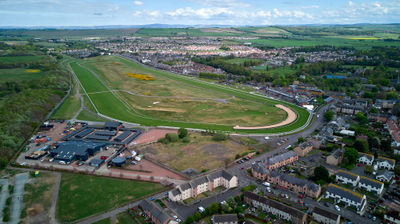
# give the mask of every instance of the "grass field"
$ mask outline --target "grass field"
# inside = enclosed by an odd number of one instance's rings
[[[297,72],[297,69],[293,68],[289,66],[284,66],[273,68],[270,67],[270,65],[268,70],[266,70],[266,65],[258,65],[260,66],[255,66],[251,69],[258,70],[262,70],[269,74],[274,75],[276,74],[283,77],[287,75],[289,75],[293,74]]]
[[[39,177],[33,178],[30,182],[25,185],[25,191],[23,199],[24,200],[24,204],[22,212],[22,218],[26,217],[25,223],[39,223],[47,220],[51,205],[52,201],[53,194],[57,180],[57,176],[49,173],[40,173]]]
[[[199,134],[190,134],[191,143],[185,143],[181,142],[165,144],[158,143],[138,149],[146,156],[154,159],[163,164],[166,164],[176,170],[181,171],[190,168],[194,168],[199,172],[204,169],[211,170],[224,167],[235,159],[235,155],[250,152],[248,146],[234,142],[230,140],[219,142],[213,141],[211,136],[203,136]]]
[[[0,62],[15,62],[20,63],[29,62],[33,62],[38,61],[45,58],[45,56],[4,56],[0,57]]]
[[[0,83],[10,81],[17,81],[15,82],[24,81],[32,81],[39,80],[44,77],[45,73],[39,70],[38,72],[31,72],[26,69],[20,68],[15,68],[11,69],[0,69]]]
[[[124,59],[114,56],[106,56],[88,60],[71,63],[72,68],[97,108],[102,114],[122,120],[143,125],[160,126],[170,126],[233,131],[232,122],[247,124],[265,124],[277,123],[286,118],[287,114],[274,107],[275,104],[283,104],[289,106],[297,112],[298,118],[295,122],[286,126],[272,129],[249,131],[259,133],[273,133],[291,130],[302,126],[308,118],[308,112],[302,109],[286,103],[247,93],[243,91],[214,84],[145,67]],[[144,81],[121,74],[125,72],[147,74],[155,77],[155,81]],[[130,92],[110,91],[107,86],[119,90],[129,91]],[[99,80],[104,80],[106,85]]]
[[[234,59],[230,59],[226,60],[227,63],[234,64],[241,64],[245,62],[246,61],[250,61],[259,62],[263,61],[259,59],[245,58],[232,58]]]
[[[82,110],[80,114],[79,114],[77,118],[78,120],[91,121],[101,121],[99,122],[107,121],[107,120],[103,118],[98,116],[99,115],[93,114],[93,113],[86,110]]]
[[[77,95],[76,97],[77,88],[79,87],[75,80],[73,83],[72,89],[70,94],[52,116],[53,118],[62,119],[71,119],[77,113],[79,109],[81,104],[80,99]]]
[[[165,189],[162,185],[154,183],[109,178],[67,173],[63,173],[59,192],[59,196],[57,204],[57,216],[60,221],[65,222],[69,222],[112,209],[145,196]]]

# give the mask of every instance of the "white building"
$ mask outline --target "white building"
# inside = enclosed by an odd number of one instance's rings
[[[389,182],[391,181],[393,177],[393,173],[388,171],[385,171],[385,172],[378,174],[376,177],[377,180],[383,182]]]
[[[361,214],[363,213],[366,206],[367,201],[366,200],[366,196],[343,187],[333,184],[329,184],[326,190],[325,194],[325,198],[328,198],[332,199],[337,203],[343,202],[346,206],[351,206],[357,209],[357,213]]]
[[[377,165],[379,169],[394,170],[395,164],[395,160],[393,159],[382,157],[378,157],[377,161]]]
[[[358,186],[359,188],[365,190],[369,192],[372,192],[378,195],[380,195],[382,192],[384,188],[384,183],[381,182],[367,177],[362,176],[359,181]]]
[[[344,184],[352,185],[353,187],[357,186],[358,182],[359,182],[360,178],[359,176],[353,173],[345,171],[346,170],[339,170],[339,171],[336,175],[336,182],[338,182]]]
[[[362,163],[366,165],[372,165],[374,161],[374,155],[370,154],[363,153],[359,153],[358,163]]]

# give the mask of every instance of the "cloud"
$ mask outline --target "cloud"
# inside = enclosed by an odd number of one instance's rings
[[[185,7],[187,8],[181,8],[177,9],[174,11],[166,12],[165,14],[172,17],[199,17],[204,19],[208,19],[212,17],[224,15],[229,16],[227,15],[232,15],[235,13],[234,12],[226,8],[206,8],[194,9],[190,7]]]
[[[100,16],[104,15],[102,14],[104,13],[97,12],[95,13],[93,13],[93,15]]]
[[[251,6],[251,4],[243,2],[240,2],[236,0],[189,0],[192,2],[208,7],[227,8],[247,8]]]
[[[134,3],[134,5],[143,5],[144,3],[143,2],[139,0],[135,0]]]

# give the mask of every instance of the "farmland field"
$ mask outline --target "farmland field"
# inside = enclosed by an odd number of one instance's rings
[[[0,84],[1,82],[14,81],[30,81],[39,80],[44,77],[45,73],[39,70],[31,70],[20,68],[15,68],[11,69],[0,69]]]
[[[130,202],[150,194],[160,191],[164,189],[162,185],[155,183],[126,180],[117,179],[76,174],[63,173],[60,186],[58,202],[57,203],[57,218],[63,222],[70,222],[76,220],[101,212],[106,211],[110,209],[119,207],[126,203]]]
[[[286,103],[269,99],[242,91],[229,88],[145,67],[117,56],[104,56],[71,63],[71,66],[97,110],[102,114],[122,120],[143,125],[160,126],[172,126],[233,131],[233,125],[249,126],[274,124],[285,120],[287,116],[286,112],[276,107],[275,104],[283,104],[295,110],[298,116],[296,121],[286,126],[270,129],[249,131],[251,132],[272,133],[292,130],[301,127],[306,121],[308,117],[308,112],[302,109]],[[153,80],[142,80],[135,76],[130,76],[125,74],[141,74],[151,76]]]

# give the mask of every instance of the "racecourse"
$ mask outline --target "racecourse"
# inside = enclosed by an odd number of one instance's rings
[[[95,112],[118,120],[142,125],[143,126],[158,126],[181,127],[195,129],[227,131],[241,133],[281,133],[296,130],[304,126],[308,120],[310,113],[304,109],[289,103],[268,98],[264,96],[256,94],[251,94],[247,92],[225,86],[207,82],[190,77],[183,76],[163,71],[155,70],[138,64],[120,57],[111,56],[116,60],[143,72],[153,74],[153,73],[175,81],[180,82],[184,85],[190,85],[206,89],[210,91],[216,91],[241,99],[250,100],[259,103],[267,103],[273,105],[282,105],[287,108],[295,114],[295,119],[291,116],[291,122],[287,122],[288,118],[285,119],[286,123],[281,123],[281,125],[275,125],[268,128],[262,127],[267,125],[260,124],[261,129],[241,130],[234,129],[234,124],[231,125],[212,123],[212,121],[206,122],[197,122],[170,120],[154,116],[146,116],[146,114],[140,113],[113,89],[106,83],[103,76],[94,71],[81,60],[76,60],[70,63],[70,67],[78,79],[81,86],[96,110]]]

